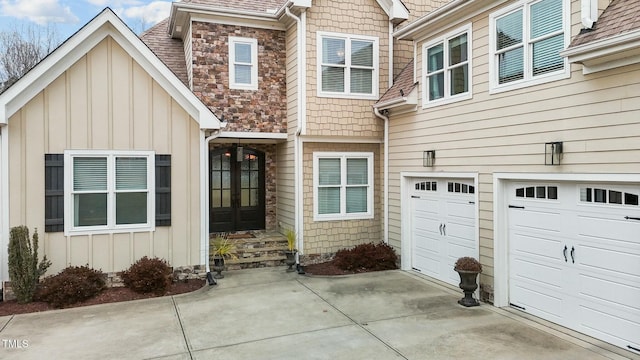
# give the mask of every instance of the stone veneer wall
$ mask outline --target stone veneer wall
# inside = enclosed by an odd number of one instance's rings
[[[286,62],[285,31],[258,29],[248,27],[198,22],[193,22],[192,31],[193,90],[216,115],[229,123],[224,131],[286,133]],[[244,37],[258,39],[258,91],[229,89],[229,64],[228,41],[229,36]]]
[[[277,201],[276,182],[277,167],[276,146],[275,144],[244,144],[243,142],[242,146],[265,152],[265,224],[266,230],[276,230],[277,223],[276,212]],[[229,147],[233,145],[229,143],[214,143],[210,145],[210,149]]]

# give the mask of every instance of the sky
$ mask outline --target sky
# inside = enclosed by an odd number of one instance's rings
[[[169,16],[171,0],[0,0],[0,31],[20,30],[30,26],[46,27],[53,27],[60,40],[65,40],[79,29],[105,8],[109,7],[137,33],[151,26]]]

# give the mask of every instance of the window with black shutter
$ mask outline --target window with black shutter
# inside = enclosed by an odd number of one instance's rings
[[[64,231],[64,154],[45,154],[45,232],[60,232]]]

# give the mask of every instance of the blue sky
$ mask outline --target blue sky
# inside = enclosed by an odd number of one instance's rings
[[[64,40],[75,32],[106,7],[110,7],[136,32],[149,27],[168,16],[171,2],[170,0],[0,0],[0,31],[15,29],[19,31],[26,26],[36,25],[44,27],[53,26],[60,40]]]

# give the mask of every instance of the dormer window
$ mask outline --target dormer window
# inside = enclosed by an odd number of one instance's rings
[[[251,38],[233,37],[229,37],[229,87],[233,89],[254,90],[258,89],[258,68],[257,63],[258,59],[257,52],[257,40]]]

